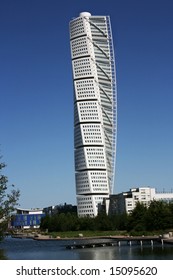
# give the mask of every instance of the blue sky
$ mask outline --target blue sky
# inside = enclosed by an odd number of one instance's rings
[[[48,206],[66,202],[76,204],[75,193],[73,144],[73,92],[69,35],[69,21],[83,11],[87,11],[94,15],[110,15],[111,19],[114,42],[116,61],[118,100],[118,127],[115,192],[127,191],[131,187],[149,186],[154,187],[159,191],[173,191],[173,46],[173,2],[168,0],[147,0],[143,1],[135,0],[110,0],[104,1],[90,0],[86,1],[76,0],[71,1],[43,0],[2,0],[0,6],[0,151],[7,166],[5,172],[9,179],[9,184],[15,184],[21,191],[20,206],[28,208]]]

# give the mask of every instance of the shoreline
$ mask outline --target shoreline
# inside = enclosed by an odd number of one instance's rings
[[[14,234],[10,236],[13,238],[30,238],[36,240],[45,240],[43,241],[52,240],[83,240],[102,239],[110,239],[120,241],[124,241],[143,240],[157,240],[164,239],[159,236],[154,235],[152,236],[135,236],[117,235],[106,235],[94,236],[96,235],[91,236],[87,236],[69,237],[59,237],[61,236],[54,237],[46,235],[40,235],[22,234]],[[172,239],[173,241],[173,238]]]
[[[88,236],[65,237],[59,237],[61,236],[54,237],[46,235],[40,234],[25,234],[19,233],[21,234],[12,234],[11,236],[12,238],[27,239],[32,239],[36,241],[77,241],[81,242],[84,241],[101,240],[105,239],[110,240],[114,242],[127,241],[125,242],[131,243],[132,241],[141,242],[151,242],[151,243],[155,241],[161,243],[161,244],[165,243],[173,245],[173,237],[166,237],[158,235],[142,236],[137,236],[117,235],[112,235]]]

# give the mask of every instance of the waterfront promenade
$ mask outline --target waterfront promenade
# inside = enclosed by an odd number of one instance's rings
[[[127,245],[131,246],[135,244],[135,245],[139,245],[142,246],[146,244],[150,244],[152,246],[157,243],[158,244],[159,243],[163,245],[168,243],[173,245],[173,238],[165,238],[162,236],[110,236],[103,236],[81,237],[73,237],[69,238],[69,237],[62,238],[58,236],[55,238],[52,237],[47,235],[38,235],[26,234],[28,235],[22,234],[15,234],[17,235],[12,235],[13,238],[32,238],[33,240],[40,241],[68,241],[68,245],[65,245],[67,249],[76,249],[100,247],[111,246],[118,246]]]

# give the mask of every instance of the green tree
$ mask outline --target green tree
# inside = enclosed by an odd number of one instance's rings
[[[79,229],[82,230],[96,230],[96,226],[95,219],[88,216],[84,216],[86,217],[81,217],[78,219],[79,225]]]
[[[95,221],[97,228],[97,230],[102,230],[104,231],[113,229],[112,228],[111,221],[109,216],[105,213],[101,213],[99,214],[95,217]]]
[[[79,230],[79,220],[76,213],[68,213],[70,212],[67,213],[68,227],[70,231],[74,231]]]
[[[1,162],[0,165],[0,239],[3,237],[4,233],[6,230],[7,229],[9,220],[10,220],[11,214],[16,208],[17,204],[18,206],[18,201],[20,194],[19,190],[15,190],[13,184],[10,189],[10,187],[8,187],[8,180],[7,176],[3,175],[2,172],[6,165],[5,164]],[[0,158],[1,160],[1,156]]]
[[[153,200],[151,202],[147,212],[146,218],[147,230],[162,230],[170,228],[172,225],[172,215],[169,204],[163,201],[157,201]]]
[[[51,218],[49,215],[44,216],[46,217],[42,217],[40,225],[40,229],[41,228],[44,230],[49,230],[50,226]]]
[[[170,227],[173,228],[173,203],[172,199],[169,203],[170,217],[170,225],[171,223]]]
[[[146,229],[146,220],[147,208],[143,203],[137,202],[135,207],[128,217],[127,228],[128,231],[132,230],[139,231],[145,231]]]
[[[127,213],[124,213],[120,214],[115,214],[111,216],[110,217],[111,225],[112,225],[111,229],[114,230],[126,230],[127,228],[128,217]]]

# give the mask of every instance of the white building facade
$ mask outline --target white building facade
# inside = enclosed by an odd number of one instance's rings
[[[138,202],[142,203],[146,206],[149,206],[150,202],[154,200],[159,201],[159,200],[166,201],[166,202],[173,201],[173,192],[156,192],[156,188],[146,187],[142,187],[138,188],[131,188],[130,191],[124,192],[114,195],[110,196],[109,201],[110,199],[109,208],[109,213],[112,214],[121,214],[126,212],[126,213],[130,214],[136,206],[137,201]]]
[[[93,16],[87,12],[82,12],[78,18],[73,19],[70,23],[70,37],[72,65],[74,89],[74,137],[75,159],[75,169],[76,191],[78,216],[96,216],[98,212],[98,205],[113,192],[115,167],[116,145],[117,115],[117,103],[116,82],[115,65],[111,27],[109,16]]]
[[[155,200],[155,188],[143,187],[144,188],[140,187],[142,188],[133,188],[127,193],[123,193],[123,195],[125,199],[125,209],[127,213],[131,213],[132,211],[135,207],[137,202],[143,203],[145,206],[149,206],[149,204],[154,198]]]

